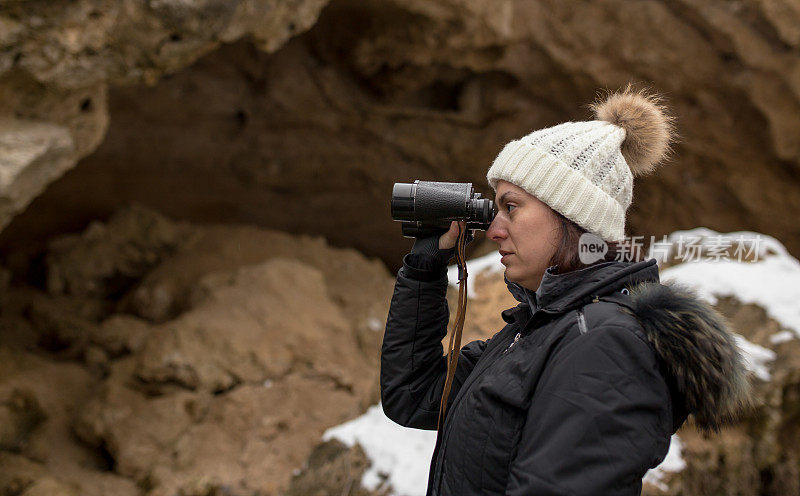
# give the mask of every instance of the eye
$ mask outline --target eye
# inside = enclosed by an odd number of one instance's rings
[[[511,204],[507,204],[506,207],[510,214],[512,208],[516,208],[516,205]]]

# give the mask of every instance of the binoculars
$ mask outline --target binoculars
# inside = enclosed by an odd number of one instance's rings
[[[472,183],[433,182],[417,180],[413,183],[394,183],[391,202],[391,214],[393,219],[402,223],[402,236],[410,238],[421,238],[442,234],[448,231],[452,221],[465,221],[467,229],[487,230],[495,215],[494,202],[475,192]]]

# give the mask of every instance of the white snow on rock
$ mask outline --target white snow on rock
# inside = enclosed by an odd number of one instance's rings
[[[485,270],[491,273],[498,272],[503,273],[506,267],[500,263],[501,257],[498,251],[494,251],[486,255],[472,259],[467,260],[467,294],[468,298],[475,298],[477,295],[474,285],[475,275]],[[458,288],[458,265],[452,265],[448,267],[448,280],[450,285]]]
[[[773,237],[751,232],[719,233],[704,227],[686,231],[678,231],[667,237],[667,242],[675,246],[681,237],[685,240],[696,238],[703,247],[728,246],[742,238],[752,240],[753,255],[757,255],[757,262],[740,262],[734,260],[709,260],[702,258],[697,261],[689,261],[661,270],[661,281],[673,280],[687,285],[696,290],[699,296],[714,304],[718,297],[731,296],[743,303],[752,303],[761,306],[769,316],[779,322],[781,326],[794,332],[795,337],[800,337],[800,307],[798,303],[800,294],[800,261],[791,256],[783,245]],[[651,248],[651,256],[658,258]]]
[[[779,344],[784,343],[790,341],[795,338],[795,333],[791,331],[781,331],[776,333],[770,337],[770,342],[773,344]]]
[[[383,322],[376,318],[372,317],[373,318],[368,319],[367,324],[370,330],[377,332],[382,331],[383,331],[385,327]]]
[[[348,446],[352,446],[356,443],[360,444],[372,464],[363,477],[362,486],[373,491],[388,482],[393,488],[393,494],[397,496],[424,496],[426,492],[429,467],[436,440],[436,431],[430,431],[405,428],[395,423],[386,417],[380,404],[369,408],[365,414],[353,420],[327,430],[323,435],[323,440],[336,439]]]
[[[769,381],[771,377],[768,363],[772,361],[776,358],[775,352],[771,350],[752,343],[738,334],[734,336],[745,361],[745,365],[755,376],[763,381]]]
[[[656,467],[647,471],[642,481],[649,483],[657,487],[663,491],[668,491],[668,487],[663,481],[667,473],[681,472],[685,468],[686,464],[682,457],[682,453],[683,445],[680,439],[676,434],[671,437],[669,449],[665,459]]]

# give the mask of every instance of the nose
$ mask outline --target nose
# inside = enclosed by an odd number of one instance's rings
[[[498,213],[494,218],[492,222],[486,232],[486,236],[493,241],[499,244],[501,241],[507,237],[507,232],[504,219],[502,214]]]

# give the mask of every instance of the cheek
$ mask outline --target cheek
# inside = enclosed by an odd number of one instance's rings
[[[523,240],[529,246],[550,246],[559,238],[557,226],[554,226],[551,220],[540,216],[531,216],[522,220],[515,226],[515,231],[518,239]]]
[[[548,222],[538,219],[537,223],[531,223],[529,228],[523,233],[519,234],[519,247],[523,252],[527,253],[529,259],[533,256],[536,261],[541,264],[546,264],[557,250],[561,241],[559,232],[557,227]]]

